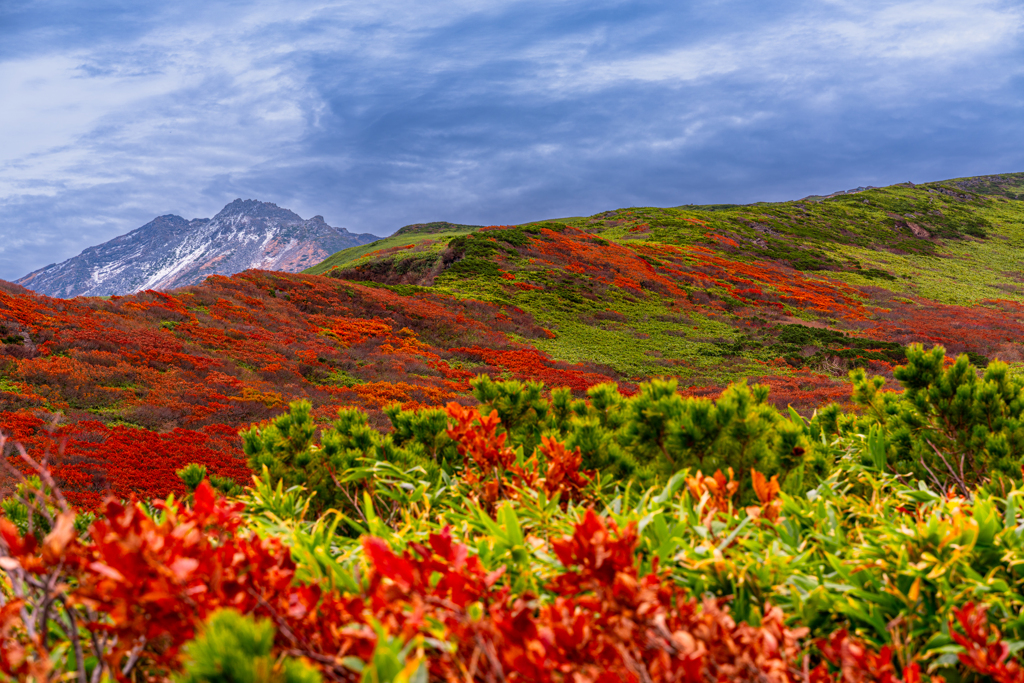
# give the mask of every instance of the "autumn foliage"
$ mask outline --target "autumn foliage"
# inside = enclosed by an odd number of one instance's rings
[[[164,679],[189,661],[188,643],[201,632],[204,622],[225,609],[270,621],[278,656],[302,659],[329,680],[359,681],[368,670],[380,677],[400,646],[398,670],[440,681],[658,682],[751,681],[796,682],[929,681],[915,651],[887,645],[878,649],[841,627],[820,638],[770,600],[743,607],[744,618],[734,617],[730,596],[694,595],[674,572],[672,558],[650,557],[637,518],[622,524],[596,509],[592,473],[581,471],[581,453],[546,435],[530,458],[511,446],[498,416],[450,402],[446,434],[462,457],[458,498],[437,498],[435,504],[456,520],[466,507],[478,510],[492,538],[469,538],[464,516],[458,528],[444,521],[404,539],[379,521],[350,548],[358,555],[333,578],[312,567],[328,560],[288,545],[321,533],[323,521],[282,535],[280,517],[262,518],[244,503],[220,497],[206,481],[194,490],[191,503],[105,500],[84,529],[44,467],[34,465],[43,482],[23,481],[20,499],[37,513],[35,528],[0,517],[1,565],[10,583],[0,614],[0,672],[15,680],[52,681],[106,672],[115,679]],[[793,522],[792,501],[784,497],[776,474],[769,477],[754,469],[750,479],[754,504],[739,506],[741,487],[733,471],[688,475],[677,514],[689,515],[707,530],[739,524],[713,557],[717,573],[728,565],[723,552],[747,524],[766,533]],[[963,670],[1019,682],[1022,672],[997,629],[988,624],[986,606],[967,602],[951,609],[947,626]],[[515,514],[550,498],[564,501],[544,515],[565,516],[564,533],[523,534]],[[293,495],[257,482],[264,493],[244,499],[261,507]],[[487,548],[494,543],[509,543],[513,564],[498,562]],[[952,522],[961,530],[963,499],[947,498]],[[551,558],[523,573],[522,557]],[[374,520],[370,495],[365,519]]]
[[[514,356],[504,332],[546,335],[520,310],[476,301],[460,302],[438,295],[404,297],[382,289],[326,278],[251,271],[233,278],[211,277],[204,285],[168,293],[146,292],[130,297],[64,300],[0,291],[0,322],[9,329],[23,331],[30,342],[5,345],[0,364],[0,428],[34,449],[60,451],[64,458],[53,460],[54,473],[74,503],[93,507],[108,493],[152,497],[185,492],[173,472],[189,462],[201,462],[213,473],[244,483],[250,474],[237,452],[239,429],[280,413],[291,400],[313,400],[322,418],[343,406],[366,407],[379,425],[384,420],[380,410],[396,402],[407,408],[440,405],[467,394],[473,373],[451,365],[460,345],[470,343]],[[544,360],[536,367],[551,366],[547,380],[571,379],[580,391],[609,377]]]
[[[549,496],[559,496],[565,501],[581,499],[593,474],[582,470],[582,457],[578,448],[570,452],[564,444],[549,437],[543,437],[539,450],[547,464],[544,471],[535,456],[527,460],[506,444],[507,434],[496,432],[501,425],[496,410],[484,418],[477,410],[464,407],[454,402],[449,403],[446,410],[453,423],[447,430],[447,435],[457,444],[458,452],[467,460],[463,470],[466,483],[485,507],[491,511],[499,500],[517,496],[519,488],[536,488],[544,490]]]
[[[941,343],[950,351],[1016,357],[1015,341],[1024,332],[1013,300],[987,300],[976,306],[953,306],[845,283],[822,271],[798,271],[783,262],[743,255],[737,241],[693,217],[683,220],[705,238],[694,244],[654,240],[650,222],[637,222],[639,240],[610,241],[576,227],[553,223],[534,227],[492,226],[470,237],[489,246],[487,262],[497,266],[497,275],[476,277],[467,294],[443,287],[403,287],[376,284],[369,269],[362,280],[252,271],[171,292],[148,291],[125,297],[55,300],[10,287],[0,289],[0,425],[30,447],[64,453],[53,469],[73,503],[93,507],[108,493],[151,497],[184,492],[172,472],[189,462],[203,463],[211,473],[243,484],[250,473],[239,459],[224,456],[237,450],[237,430],[280,414],[293,400],[310,400],[323,420],[344,406],[366,409],[375,428],[388,428],[382,411],[395,402],[410,410],[469,399],[471,377],[480,374],[569,387],[577,397],[601,383],[615,380],[626,394],[649,377],[627,375],[593,359],[606,358],[581,341],[570,363],[564,355],[567,318],[599,331],[636,329],[634,338],[644,340],[636,314],[622,315],[622,306],[679,327],[664,333],[717,345],[723,371],[742,374],[770,387],[775,406],[793,405],[806,415],[827,402],[848,403],[849,389],[842,379],[849,368],[863,366],[890,378],[895,363],[858,357],[855,348],[831,348],[806,358],[747,358],[772,340],[779,323],[830,327],[859,340]],[[651,351],[652,374],[687,376],[685,391],[694,396],[717,396],[727,387],[719,373],[707,378],[686,359]],[[696,330],[698,319],[729,327],[749,341],[707,340]],[[558,318],[544,319],[552,305],[565,309]],[[133,458],[124,457],[128,444],[141,444]],[[458,265],[444,261],[455,252],[442,252],[439,268]],[[173,452],[174,462],[156,453]]]
[[[5,476],[0,483],[0,681],[165,681],[195,667],[220,629],[254,629],[269,638],[258,659],[276,683],[285,671],[302,671],[303,681],[635,683],[734,681],[807,682],[1024,681],[1016,654],[1024,641],[1021,459],[1024,455],[1024,381],[1002,362],[1023,360],[1021,303],[989,296],[954,306],[921,296],[916,282],[814,246],[784,242],[776,208],[751,206],[727,220],[722,213],[629,209],[599,218],[480,229],[449,241],[387,247],[327,276],[250,271],[181,290],[56,301],[0,282],[0,433]],[[832,204],[816,208],[840,217],[851,255],[868,239],[882,239],[898,255],[935,253],[939,245],[875,230],[855,234],[857,211]],[[811,236],[806,210],[794,208],[788,226]],[[939,221],[964,212],[943,199]]]
[[[447,529],[397,554],[377,537],[363,540],[370,573],[362,591],[352,596],[295,583],[295,566],[284,547],[241,530],[240,506],[219,499],[205,483],[197,489],[192,509],[158,503],[159,522],[137,504],[107,503],[89,530],[89,540],[77,539],[68,516],[62,516],[41,544],[19,533],[10,522],[0,519],[0,532],[5,546],[4,568],[14,581],[16,595],[37,585],[55,586],[61,613],[77,630],[75,648],[93,651],[116,677],[123,678],[138,666],[152,673],[174,669],[181,646],[193,636],[202,620],[222,607],[273,618],[279,627],[278,646],[321,665],[331,679],[356,679],[341,663],[347,655],[371,660],[377,636],[369,624],[376,623],[406,639],[434,633],[441,624],[446,645],[426,655],[431,677],[441,680],[520,681],[703,681],[707,675],[726,680],[790,680],[800,633],[785,628],[780,610],[768,608],[761,628],[735,624],[719,601],[697,604],[656,574],[638,576],[634,554],[635,530],[620,531],[588,510],[571,537],[552,541],[552,549],[565,569],[546,586],[552,597],[536,612],[528,595],[515,596],[497,582],[502,572],[489,573]],[[30,598],[18,597],[4,605],[0,671],[18,679],[48,680],[60,676],[59,664],[51,660],[51,633],[26,628],[23,608]]]

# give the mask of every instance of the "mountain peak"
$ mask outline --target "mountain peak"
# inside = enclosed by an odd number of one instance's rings
[[[290,210],[280,207],[274,203],[261,201],[253,199],[245,199],[237,198],[222,209],[213,219],[220,219],[235,216],[245,216],[253,218],[275,219],[280,220],[301,222],[302,218]]]
[[[350,233],[344,229],[331,227],[319,215],[307,221],[291,211],[273,203],[239,198],[228,204],[213,218],[188,220],[173,214],[158,217],[143,226],[100,245],[87,248],[80,255],[56,265],[51,265],[20,278],[16,283],[39,293],[63,298],[115,294],[121,295],[148,289],[162,290],[201,283],[208,275],[231,275],[251,268],[296,272],[312,267],[337,251],[377,240],[375,235]]]

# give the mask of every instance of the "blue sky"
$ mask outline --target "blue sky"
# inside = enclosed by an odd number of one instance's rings
[[[505,2],[501,0],[220,2],[2,0],[0,9],[0,278],[10,280],[133,229],[162,213],[207,218],[236,197],[262,199],[352,230],[385,235],[408,223],[436,220],[489,224],[593,213],[625,206],[781,200],[854,187],[1024,170],[1024,6],[1017,0],[817,0],[766,3],[761,0],[667,1],[556,0]]]

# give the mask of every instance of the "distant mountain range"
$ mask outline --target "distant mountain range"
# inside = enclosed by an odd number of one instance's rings
[[[261,201],[236,199],[213,217],[188,220],[176,215],[161,216],[133,231],[102,244],[86,249],[79,255],[60,263],[46,266],[19,279],[16,283],[41,294],[56,297],[123,295],[149,289],[162,290],[201,283],[209,275],[230,275],[249,269],[260,269],[297,272],[315,265],[337,251],[375,241],[378,237],[371,234],[356,234],[328,225],[320,215],[306,220],[287,209]]]

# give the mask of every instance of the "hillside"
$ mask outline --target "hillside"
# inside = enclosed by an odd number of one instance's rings
[[[53,300],[10,285],[1,292],[0,421],[20,439],[44,439],[44,426],[59,418],[58,434],[69,436],[63,467],[80,500],[96,500],[107,487],[156,495],[181,488],[173,469],[192,459],[244,482],[245,463],[230,457],[238,428],[278,413],[294,399],[309,398],[323,417],[348,404],[368,408],[376,426],[387,426],[381,410],[392,401],[411,408],[469,399],[468,379],[479,373],[570,387],[578,395],[594,384],[614,380],[627,394],[650,376],[676,376],[687,395],[716,395],[732,380],[767,383],[772,403],[809,413],[825,402],[849,400],[848,370],[860,366],[889,380],[909,343],[943,344],[949,354],[966,353],[979,365],[997,357],[1021,368],[1023,328],[1020,262],[1024,252],[1024,203],[1001,196],[978,195],[949,182],[875,189],[824,200],[732,207],[631,208],[557,222],[479,228],[446,224],[411,226],[389,238],[337,253],[316,268],[327,276],[251,271],[164,293],[148,292],[124,297]],[[123,463],[123,443],[152,442],[151,455]],[[169,438],[193,444],[171,459],[156,454]]]
[[[199,283],[209,275],[230,275],[251,268],[259,268],[295,272],[316,263],[337,250],[375,240],[375,235],[357,234],[327,225],[319,215],[305,221],[295,213],[271,203],[239,199],[227,205],[215,217],[188,220],[176,215],[161,216],[139,228],[100,245],[88,248],[79,255],[58,264],[52,264],[20,278],[17,283],[42,294],[59,297],[122,295],[148,289],[161,290]]]
[[[357,247],[352,247],[333,254],[325,260],[305,270],[308,274],[322,274],[335,268],[347,268],[362,262],[374,261],[386,257],[388,253],[403,249],[410,249],[419,256],[435,254],[453,237],[473,232],[483,226],[462,225],[445,222],[424,223],[404,226],[387,238]]]
[[[0,444],[6,457],[0,547],[4,575],[0,675],[5,680],[122,679],[205,683],[231,675],[289,682],[566,681],[848,683],[1022,680],[1024,549],[1020,510],[1024,487],[1024,322],[1020,284],[1024,213],[1013,176],[862,190],[778,204],[631,209],[517,226],[413,225],[386,239],[335,254],[309,274],[251,270],[164,292],[57,300],[0,280]]]
[[[429,285],[432,291],[522,308],[555,335],[532,343],[559,359],[603,364],[629,378],[671,373],[695,384],[716,384],[743,376],[765,374],[764,365],[782,362],[840,378],[855,364],[892,362],[880,344],[873,355],[858,352],[868,340],[905,345],[914,341],[945,344],[951,353],[969,352],[979,362],[989,358],[1020,362],[1019,323],[1012,314],[1022,299],[1020,259],[1024,237],[1024,204],[1001,195],[986,196],[964,190],[962,180],[879,188],[822,199],[745,206],[620,209],[585,218],[484,229],[467,236],[434,237],[409,235],[375,242],[373,253],[351,258],[351,249],[332,256],[330,276],[351,281]],[[996,176],[999,181],[1010,188],[1016,176]]]

